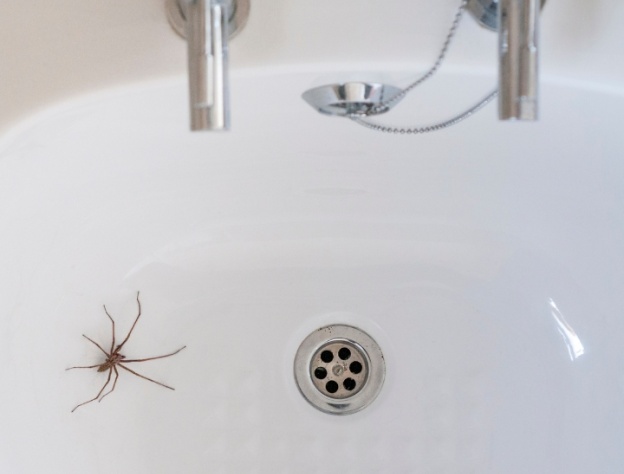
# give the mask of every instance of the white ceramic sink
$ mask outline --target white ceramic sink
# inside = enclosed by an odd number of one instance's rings
[[[347,473],[612,474],[624,472],[624,204],[624,90],[581,87],[544,79],[544,118],[537,124],[497,123],[492,108],[447,131],[416,137],[379,135],[344,120],[318,116],[298,96],[332,71],[285,69],[233,72],[233,131],[226,134],[191,134],[187,131],[186,90],[184,77],[100,93],[61,104],[27,120],[5,135],[0,146],[0,315],[3,329],[0,333],[0,473]],[[296,388],[291,365],[300,342],[315,329],[335,322],[358,326],[376,339],[386,356],[387,379],[379,397],[360,413],[341,417],[324,414],[307,404]],[[65,367],[100,363],[99,351],[80,335],[84,333],[104,345],[110,342],[110,325],[101,305],[106,304],[123,334],[136,316],[135,293],[140,290],[144,314],[124,352],[129,357],[147,357],[189,346],[175,357],[136,365],[135,370],[176,387],[175,393],[123,372],[113,395],[69,413],[73,406],[96,395],[106,376],[93,370],[65,372]],[[492,76],[450,74],[439,77],[440,88],[463,84],[467,104],[491,86]],[[455,96],[441,93],[419,107],[420,122],[457,109]]]

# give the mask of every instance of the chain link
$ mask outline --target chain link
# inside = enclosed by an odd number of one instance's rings
[[[426,126],[406,128],[408,127],[400,127],[386,126],[367,121],[360,116],[354,115],[348,117],[353,121],[367,128],[380,132],[398,134],[421,134],[440,130],[449,127],[458,123],[473,115],[493,100],[498,95],[498,90],[494,90],[475,105],[458,115],[448,120]]]
[[[476,104],[465,111],[445,121],[425,126],[417,127],[397,127],[381,125],[364,119],[362,115],[349,115],[348,117],[356,123],[370,129],[381,132],[399,134],[420,134],[435,131],[449,127],[458,123],[471,116],[484,107],[496,97],[499,91],[495,89]],[[375,106],[367,115],[373,115],[390,106],[404,97],[416,87],[434,75],[440,67],[447,54],[450,45],[456,34],[457,30],[469,0],[462,0],[453,20],[451,27],[436,60],[431,68],[415,81],[406,87],[400,92],[386,101]]]

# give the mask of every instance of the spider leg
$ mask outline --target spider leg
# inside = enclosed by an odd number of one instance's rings
[[[144,376],[126,367],[120,363],[118,365],[125,370],[139,377],[154,383],[171,390],[175,390],[174,388],[166,385]]]
[[[66,370],[79,369],[83,368],[88,369],[93,368],[100,367],[101,364],[97,364],[99,365],[85,366],[75,366],[64,369]]]
[[[169,354],[153,357],[141,359],[123,360],[124,363],[135,362],[140,362],[147,361],[169,357],[175,355],[187,347],[183,345],[183,347]]]
[[[106,314],[111,321],[112,325],[112,341],[110,351],[112,355],[115,345],[115,322],[108,312],[106,307],[107,306],[103,305],[104,310]]]
[[[115,377],[113,383],[112,388],[103,395],[99,400],[100,403],[104,398],[115,390],[117,382],[119,377],[119,373],[115,365],[114,367],[113,365],[112,369],[115,373]]]
[[[124,340],[123,340],[121,344],[119,344],[115,350],[118,353],[121,349],[123,347],[130,337],[141,315],[141,304],[139,298],[139,296],[140,292],[137,292],[137,293],[138,314],[129,332]]]
[[[83,334],[82,336],[98,347],[107,357],[110,357],[110,354],[105,351],[99,344],[91,339],[87,336]]]
[[[112,369],[113,368],[109,369],[109,373],[105,384],[94,398],[80,404],[75,407],[71,410],[72,413],[79,407],[94,401],[98,399],[106,387],[109,383],[111,379],[112,373]]]

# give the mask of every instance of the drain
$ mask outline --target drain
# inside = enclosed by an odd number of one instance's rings
[[[375,115],[387,112],[399,102],[398,98],[390,101],[401,93],[402,89],[387,84],[360,82],[346,82],[348,83],[330,84],[310,89],[302,94],[302,98],[310,105],[318,111],[327,115],[344,116],[349,116],[353,115],[360,116]]]
[[[312,358],[310,366],[310,375],[315,386],[319,391],[330,398],[339,399],[349,398],[359,392],[367,382],[368,372],[368,362],[363,349],[353,342],[345,339],[339,339],[328,343],[318,349]]]
[[[335,414],[348,414],[356,412],[368,406],[378,395],[385,377],[385,364],[382,352],[377,344],[369,335],[355,327],[343,325],[334,325],[321,328],[308,336],[299,347],[295,359],[295,378],[300,391],[309,403],[325,412]]]

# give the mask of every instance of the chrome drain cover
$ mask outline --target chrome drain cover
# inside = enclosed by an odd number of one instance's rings
[[[334,339],[318,349],[312,358],[309,368],[311,378],[316,388],[327,397],[335,399],[343,399],[351,397],[361,391],[368,379],[368,360],[362,348],[353,342],[345,339]]]
[[[348,83],[330,84],[308,90],[302,94],[302,98],[315,109],[323,114],[339,116],[358,116],[375,115],[387,112],[399,102],[398,96],[403,90],[399,88],[388,84],[360,82],[346,82]]]
[[[295,357],[294,374],[299,390],[309,403],[326,413],[339,414],[347,414],[354,413],[368,406],[377,396],[382,387],[385,376],[385,362],[381,350],[377,344],[369,335],[357,328],[345,325],[331,325],[319,329],[307,337],[300,346]]]

